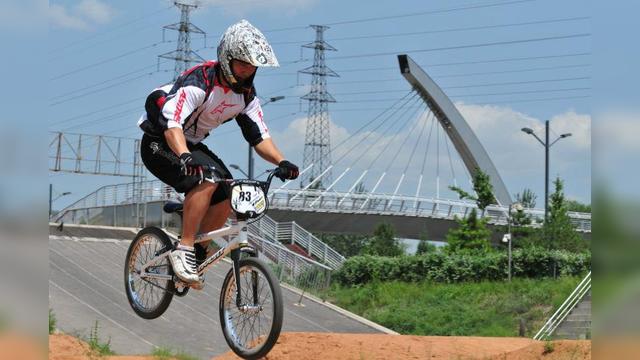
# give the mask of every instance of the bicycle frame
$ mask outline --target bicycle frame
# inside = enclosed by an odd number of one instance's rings
[[[239,271],[238,262],[240,258],[240,252],[245,251],[255,256],[255,250],[251,248],[248,242],[248,236],[247,221],[241,220],[236,224],[206,233],[196,235],[195,243],[200,243],[213,240],[222,247],[213,254],[205,259],[203,263],[197,269],[198,275],[202,275],[212,266],[218,263],[226,255],[231,254],[235,283],[236,281],[236,304],[239,308],[244,306],[240,302],[240,295]],[[154,279],[175,280],[172,275],[150,273],[146,270],[158,266],[161,261],[166,258],[173,249],[170,249],[158,255],[143,265],[140,278],[145,279],[156,278]],[[232,240],[225,244],[221,244],[216,240],[221,240],[223,236],[228,236],[231,235],[237,235]],[[244,305],[246,308],[251,306]],[[252,285],[256,287],[257,283]]]
[[[240,303],[240,297],[241,291],[239,261],[241,252],[246,252],[253,256],[257,256],[256,251],[248,244],[248,234],[247,221],[244,217],[236,224],[206,233],[196,235],[195,243],[200,243],[212,240],[220,245],[220,249],[210,256],[205,259],[201,265],[197,269],[198,275],[202,275],[206,272],[208,268],[216,264],[225,256],[231,254],[234,278],[236,285],[236,305],[240,308],[246,310],[254,308],[254,306]],[[159,265],[160,262],[169,256],[169,253],[174,249],[163,249],[163,252],[154,256],[151,260],[144,264],[139,275],[142,279],[151,279],[151,278],[174,281],[177,280],[171,275],[159,274],[147,272],[148,269]],[[251,181],[254,183],[268,184],[266,186],[262,185],[264,193],[268,193],[269,186],[275,174],[275,171],[270,173],[266,182],[261,182]],[[254,275],[252,285],[254,292],[254,304],[257,303],[257,296],[256,291],[258,287],[257,279]],[[237,235],[232,240],[227,243],[217,242],[224,236],[230,235]],[[215,183],[217,181],[207,178],[203,180]]]

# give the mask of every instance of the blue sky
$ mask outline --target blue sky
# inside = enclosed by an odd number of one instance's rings
[[[311,63],[312,52],[299,46],[315,37],[308,24],[333,24],[324,37],[339,51],[327,53],[327,64],[341,76],[329,79],[329,90],[339,102],[329,105],[334,146],[409,91],[408,85],[398,72],[396,55],[374,55],[380,53],[407,53],[422,66],[457,104],[491,156],[511,194],[531,187],[543,201],[544,149],[531,137],[520,132],[521,126],[533,127],[541,136],[544,119],[552,119],[552,136],[571,131],[575,135],[554,145],[551,155],[551,174],[565,179],[567,196],[589,203],[591,196],[591,130],[593,66],[591,9],[581,1],[440,1],[436,2],[400,1],[389,2],[290,0],[264,1],[255,0],[225,5],[208,0],[192,15],[192,22],[208,33],[206,49],[203,39],[192,38],[192,46],[203,58],[214,59],[217,40],[226,27],[244,17],[265,32],[283,66],[258,72],[256,84],[260,96],[284,95],[287,99],[265,106],[265,119],[277,143],[289,158],[301,166],[306,106],[295,97],[303,95],[311,77],[295,73]],[[144,97],[151,89],[173,78],[173,63],[167,62],[156,69],[157,55],[174,50],[177,33],[166,31],[163,44],[162,26],[178,22],[179,12],[167,1],[50,1],[48,46],[49,106],[46,118],[49,130],[131,137],[141,136],[134,124],[143,106]],[[334,179],[353,159],[376,159],[368,185],[369,189],[387,166],[391,170],[380,190],[392,193],[406,164],[411,169],[400,193],[414,194],[420,159],[403,153],[389,166],[393,152],[407,135],[407,154],[416,140],[424,118],[416,114],[403,129],[400,124],[367,145],[372,145],[368,154],[351,153],[335,166]],[[74,194],[57,200],[55,208],[62,207],[102,185],[123,182],[127,179],[69,174],[49,174],[56,193],[70,191]],[[204,142],[227,163],[246,164],[246,146],[234,122],[219,128]],[[440,143],[441,193],[449,197],[443,187],[454,182],[465,184],[466,176],[455,154],[451,162],[446,155],[446,143]],[[435,196],[436,147],[434,142],[427,152],[424,140],[416,153],[428,152],[422,196]],[[348,187],[359,172],[344,177],[344,187]],[[454,46],[467,46],[456,50],[435,50]],[[259,173],[268,166],[258,159]],[[370,18],[399,16],[374,21]],[[487,45],[513,41],[513,44]],[[565,36],[561,39],[535,40]]]

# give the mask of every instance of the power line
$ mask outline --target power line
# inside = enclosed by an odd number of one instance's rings
[[[95,67],[118,59],[125,57],[144,50],[154,47],[160,44],[169,43],[174,41],[162,41],[146,46],[126,52],[122,54],[94,63],[65,73],[61,74],[49,79],[51,81],[61,79],[66,77]]]
[[[64,103],[80,98],[115,87],[144,77],[146,76],[150,76],[156,73],[163,72],[168,72],[168,70],[160,70],[162,71],[157,71],[143,74],[139,76],[118,82],[105,87],[104,87],[72,97],[57,101],[48,105],[51,106],[56,106],[60,104]]]
[[[410,36],[428,34],[468,31],[500,28],[522,26],[569,22],[574,21],[578,21],[590,19],[589,15],[588,16],[576,17],[556,19],[542,20],[524,22],[503,24],[475,26],[471,27],[452,28],[433,30],[414,32],[410,32],[386,34],[366,35],[337,38],[328,39],[328,41],[336,41],[355,40],[366,39],[383,38],[405,36]],[[307,41],[284,41],[282,42],[273,42],[272,45],[301,44]]]
[[[470,85],[454,86],[444,87],[444,89],[465,88],[475,87],[492,86],[513,85],[520,84],[543,83],[548,82],[569,81],[584,80],[591,79],[590,75],[585,77],[562,78],[558,79],[549,79],[526,81],[504,82],[498,83],[494,83],[476,84]]]
[[[516,91],[497,93],[487,93],[465,94],[448,94],[449,97],[488,96],[489,95],[503,95],[518,94],[541,93],[550,92],[567,91],[590,90],[592,89],[589,87],[580,87],[576,88],[570,88],[548,89],[544,89],[524,91]],[[407,90],[382,90],[380,91],[368,91],[354,92],[336,93],[333,95],[350,95],[373,94],[380,94],[394,92],[392,93],[400,92],[404,92]]]
[[[481,72],[471,73],[453,74],[437,75],[433,75],[433,77],[438,78],[456,77],[469,76],[482,75],[499,74],[512,73],[525,72],[571,68],[583,67],[587,67],[592,65],[587,63],[588,64],[578,64],[562,65],[546,67],[531,68],[525,69],[507,70],[501,71]],[[278,74],[266,74],[260,76],[262,77],[268,77],[288,75],[295,75],[298,73],[282,73]],[[399,67],[395,66],[394,67],[374,68],[370,68],[366,70],[393,70],[397,71]],[[359,69],[352,69],[343,72],[348,72],[365,71]],[[427,67],[431,65],[419,65],[423,67]]]
[[[142,20],[148,19],[153,16],[170,9],[174,6],[170,6],[159,10],[134,19],[122,24],[111,28],[105,31],[100,33],[94,34],[85,38],[78,40],[62,46],[49,52],[50,54],[59,51],[64,50],[68,48],[84,42],[109,33],[127,26]]]
[[[330,26],[350,24],[374,21],[378,21],[392,19],[435,14],[452,12],[484,8],[508,5],[530,2],[537,0],[518,0],[516,1],[511,1],[494,3],[474,5],[465,6],[450,8],[446,8],[412,13],[379,17],[366,18],[354,20],[348,20],[330,23],[325,24]]]
[[[517,1],[511,1],[485,4],[473,5],[451,8],[447,8],[402,14],[379,17],[363,18],[351,20],[346,20],[330,23],[324,23],[324,25],[332,26],[366,22],[400,18],[417,16],[460,11],[475,9],[485,8],[522,3],[535,1],[537,0],[521,0]],[[308,25],[295,26],[271,29],[266,29],[263,33],[270,33],[303,29],[308,28]]]
[[[143,70],[153,67],[157,67],[159,64],[155,64],[146,66],[118,76],[90,85],[71,91],[57,95],[49,99],[53,100],[67,96],[93,88],[103,84],[108,83],[120,79],[129,75],[135,74]]]
[[[438,51],[455,50],[459,49],[474,48],[516,44],[546,41],[568,39],[583,37],[587,37],[591,35],[590,33],[580,33],[578,34],[574,34],[554,36],[535,38],[515,40],[491,42],[486,43],[462,45],[441,47],[437,48],[419,49],[400,51],[386,52],[363,54],[340,56],[328,58],[328,60],[340,60],[364,57],[370,57],[390,55],[396,55],[399,53],[414,53]]]
[[[146,98],[146,96],[145,96],[113,105],[96,110],[68,118],[55,122],[49,125],[49,127],[56,126],[64,123],[82,118],[96,114],[107,110],[111,110],[116,107],[134,102],[136,102]]]

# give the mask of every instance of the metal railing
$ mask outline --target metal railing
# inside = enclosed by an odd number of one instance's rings
[[[350,193],[333,191],[289,189],[275,189],[269,193],[271,206],[278,209],[287,210],[303,209],[323,212],[398,215],[406,215],[435,218],[452,219],[456,216],[463,217],[474,208],[478,209],[475,202],[459,200],[449,200],[399,195],[360,193]],[[507,225],[508,206],[488,206],[485,215],[490,218],[490,224]],[[568,212],[575,229],[584,232],[591,232],[591,213]],[[533,226],[541,226],[535,220],[544,220],[544,209],[524,209],[525,214],[530,214],[534,221]]]
[[[588,292],[591,288],[591,271],[585,277],[578,285],[565,301],[536,334],[533,338],[535,340],[539,340],[548,339],[569,314],[577,305]]]
[[[294,222],[279,223],[266,216],[249,224],[249,242],[259,250],[260,257],[268,261],[280,280],[298,288],[319,291],[329,286],[332,271],[340,266],[346,259]],[[162,207],[167,200],[181,200],[182,196],[159,181],[147,181],[134,184],[130,183],[104,186],[69,206],[55,216],[54,221],[59,222],[115,226],[140,227],[155,225],[173,232],[179,231],[180,219],[178,215],[164,213]],[[311,246],[307,257],[290,250],[282,244],[294,244]],[[327,264],[323,264],[310,258],[311,254]]]
[[[88,223],[94,218],[98,217],[103,224],[106,219],[114,219],[107,225],[142,227],[157,221],[150,221],[150,216],[161,217],[159,226],[166,227],[165,214],[156,210],[155,202],[161,202],[169,200],[180,200],[182,196],[177,193],[171,188],[157,180],[134,183],[130,183],[104,186],[67,207],[55,217],[54,222],[64,221],[70,223],[74,223],[81,219]],[[320,240],[312,234],[294,222],[277,222],[267,216],[265,216],[249,225],[250,231],[270,241],[288,244],[296,244],[305,249],[309,257],[313,257],[335,269],[341,266],[345,260],[343,256]],[[129,204],[130,208],[124,208],[124,204]],[[119,210],[116,206],[120,206]]]

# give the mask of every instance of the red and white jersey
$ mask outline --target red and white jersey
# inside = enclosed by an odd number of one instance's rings
[[[161,114],[159,122],[164,129],[173,128],[181,128],[187,141],[195,144],[201,141],[213,130],[225,122],[235,118],[242,131],[244,137],[252,146],[270,137],[267,126],[263,120],[263,115],[259,100],[254,93],[247,93],[239,94],[219,83],[216,73],[217,66],[204,66],[202,70],[195,68],[179,77],[175,84],[165,86],[159,89],[167,92],[166,99],[161,105]],[[146,113],[138,122],[139,127],[147,119]]]

